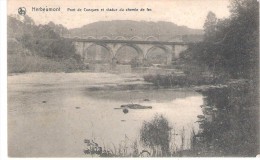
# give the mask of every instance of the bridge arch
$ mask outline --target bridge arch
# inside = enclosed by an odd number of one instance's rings
[[[117,48],[117,50],[115,52],[114,58],[118,60],[118,62],[122,61],[121,59],[120,61],[120,56],[121,56],[125,57],[124,56],[128,55],[129,56],[126,56],[130,59],[125,59],[124,57],[124,62],[130,63],[128,62],[130,62],[134,59],[139,60],[137,61],[142,61],[144,57],[144,55],[142,49],[138,46],[134,44],[124,44]],[[134,53],[132,52],[133,53],[122,52],[120,51],[124,48],[129,48],[128,51],[132,50],[136,51]],[[131,54],[129,55],[127,54]]]
[[[142,49],[138,46],[134,44],[124,44],[119,47],[118,48],[115,53],[115,57],[117,55],[119,50],[124,47],[130,47],[136,50],[136,51],[140,56],[144,56]]]
[[[138,36],[134,36],[129,39],[131,40],[142,40],[142,38]]]
[[[83,58],[85,59],[89,59],[89,58],[91,55],[93,59],[93,57],[94,56],[99,56],[102,55],[104,56],[106,61],[111,61],[111,60],[113,56],[112,49],[110,47],[105,44],[101,43],[91,43],[91,44],[84,48],[83,53]],[[88,53],[90,48],[95,47],[93,46],[98,46],[102,48],[99,48],[99,52],[101,53],[98,53],[100,55],[96,55],[98,54],[96,53],[93,55],[94,54],[92,53]],[[104,49],[106,53],[105,54],[103,53],[104,51]],[[94,60],[98,60],[97,59],[94,59]],[[102,59],[98,59],[99,60],[100,60]],[[103,52],[102,50],[103,48]],[[109,55],[106,55],[107,54]]]
[[[126,40],[126,37],[122,36],[119,36],[115,37],[115,40]]]
[[[150,36],[145,39],[147,41],[159,41],[157,37],[154,36]]]
[[[169,64],[168,63],[172,61],[171,49],[163,45],[154,45],[150,47],[145,54],[145,59],[151,62],[156,61],[154,62],[161,63],[163,62],[161,61],[165,61],[163,63]],[[159,53],[153,52],[157,49],[159,49]]]

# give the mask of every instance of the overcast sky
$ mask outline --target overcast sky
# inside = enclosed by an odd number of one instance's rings
[[[86,24],[92,23],[98,21],[120,20],[155,21],[167,21],[172,22],[178,25],[183,25],[192,28],[202,29],[207,13],[210,11],[214,12],[218,18],[229,17],[229,11],[228,7],[229,3],[229,0],[94,0],[96,1],[90,0],[8,0],[8,14],[17,14],[18,7],[25,7],[27,11],[26,14],[33,18],[37,24],[41,23],[42,24],[48,23],[49,21],[53,21],[54,23],[61,24],[69,28],[75,28],[80,27]],[[149,8],[153,11],[140,11],[136,12],[132,11],[114,12],[109,11],[97,12],[84,11],[80,12],[68,12],[67,8],[80,8],[82,9],[86,8],[91,9],[103,9],[112,8],[116,9],[137,8],[137,9],[144,8],[144,9]],[[33,12],[31,7],[47,7],[60,7],[62,11],[58,12]]]

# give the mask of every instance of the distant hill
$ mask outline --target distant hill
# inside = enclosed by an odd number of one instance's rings
[[[71,35],[69,36],[74,37],[76,36],[81,37],[93,36],[99,38],[103,36],[107,36],[111,38],[114,38],[118,36],[123,36],[129,38],[134,36],[138,36],[145,40],[145,37],[153,36],[166,41],[173,40],[177,40],[182,38],[186,41],[197,41],[202,39],[203,31],[199,29],[192,29],[185,26],[179,26],[173,23],[161,21],[157,22],[138,21],[124,20],[114,20],[112,21],[101,21],[92,23],[84,26],[80,28],[70,29],[69,31]]]

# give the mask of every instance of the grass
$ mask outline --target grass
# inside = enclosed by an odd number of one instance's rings
[[[75,59],[70,59],[58,61],[53,60],[38,56],[31,56],[33,55],[28,56],[24,56],[16,54],[12,54],[7,56],[8,59],[7,64],[8,73],[16,73],[35,72],[70,72],[80,70],[84,68],[85,67],[81,64],[78,64]]]

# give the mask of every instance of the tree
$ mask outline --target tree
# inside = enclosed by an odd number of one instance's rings
[[[255,0],[233,0],[229,6],[231,14],[230,18],[217,20],[215,13],[209,12],[204,25],[204,29],[205,33],[203,42],[199,44],[192,47],[189,53],[192,56],[185,56],[194,58],[194,61],[204,64],[210,69],[214,76],[225,74],[234,78],[246,78],[250,79],[258,77],[258,61],[259,57],[258,53],[259,49],[258,42],[259,44],[259,27],[258,29],[259,21],[259,3]]]
[[[31,26],[35,25],[35,23],[33,19],[27,15],[25,15],[24,18],[24,24],[29,25],[33,25]]]
[[[141,142],[143,142],[145,146],[147,146],[153,149],[153,156],[155,156],[156,152],[156,148],[160,148],[162,152],[162,155],[165,156],[169,155],[169,145],[171,138],[171,129],[172,129],[169,125],[169,123],[167,119],[162,115],[160,115],[156,114],[153,119],[149,122],[144,121],[143,124],[143,125],[140,131],[140,136]]]
[[[216,15],[212,12],[210,11],[207,16],[206,20],[203,27],[204,27],[204,39],[207,41],[214,40],[216,36],[216,28],[217,20]]]
[[[75,47],[71,41],[64,39],[61,38],[58,32],[55,32],[55,29],[60,31],[60,27],[64,29],[65,32],[66,28],[61,25],[56,25],[55,23],[51,22],[50,22],[46,25],[35,25],[35,24],[32,18],[26,15],[24,17],[24,21],[21,21],[13,17],[8,16],[8,24],[9,32],[11,32],[13,37],[15,37],[23,46],[24,47],[29,50],[34,54],[53,59],[60,61],[60,60],[69,59],[73,59],[77,62],[81,60],[79,56],[75,54],[76,50]]]
[[[224,39],[221,43],[222,51],[220,54],[226,59],[225,69],[235,78],[251,78],[257,75],[258,71],[258,55],[259,45],[258,47],[259,30],[258,26],[259,22],[259,3],[255,0],[231,0],[230,11],[231,13],[229,25],[224,29],[220,32],[224,32],[226,35]]]

